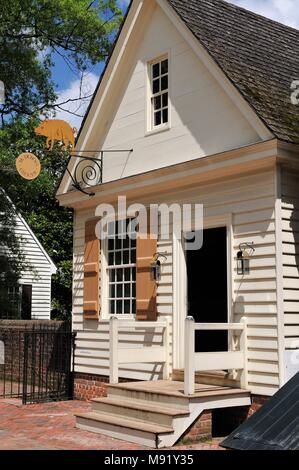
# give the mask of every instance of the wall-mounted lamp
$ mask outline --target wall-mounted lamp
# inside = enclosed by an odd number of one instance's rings
[[[249,275],[250,273],[250,260],[255,250],[254,247],[254,243],[252,242],[250,243],[246,243],[240,244],[239,248],[239,252],[237,254],[237,274],[240,275]]]
[[[161,280],[161,263],[160,258],[164,258],[164,260],[167,260],[167,257],[162,253],[156,253],[154,256],[153,261],[152,261],[150,266],[151,270],[151,280],[158,282]]]

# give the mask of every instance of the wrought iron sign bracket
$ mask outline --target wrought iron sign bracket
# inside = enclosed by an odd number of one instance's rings
[[[70,154],[69,162],[72,158],[76,158],[78,161],[75,165],[72,174],[67,167],[67,171],[72,181],[72,186],[76,189],[82,193],[91,197],[95,196],[95,193],[88,191],[88,189],[103,183],[103,161],[104,153],[116,153],[125,152],[132,153],[133,149],[128,150],[113,150],[91,151],[84,151],[76,150],[76,154]],[[79,154],[84,153],[100,154],[100,157],[98,158],[91,156],[83,156]]]

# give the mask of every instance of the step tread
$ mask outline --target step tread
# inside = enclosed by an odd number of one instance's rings
[[[122,390],[150,394],[162,395],[172,397],[184,398],[188,399],[189,397],[183,393],[183,383],[179,382],[169,381],[166,388],[164,383],[158,382],[154,384],[150,382],[130,383],[114,384],[108,384],[108,395],[109,393],[109,389]],[[250,392],[244,389],[211,385],[205,385],[204,387],[200,388],[199,384],[195,384],[196,388],[195,392],[191,397],[204,397],[221,396],[241,394],[245,396],[249,396]],[[173,386],[171,389],[171,383]]]
[[[174,431],[172,427],[166,426],[162,426],[158,424],[152,423],[147,423],[143,421],[135,419],[120,417],[107,413],[91,412],[86,413],[78,413],[75,415],[77,418],[81,418],[99,422],[119,426],[117,427],[128,428],[138,430],[155,434],[166,434],[170,433]]]
[[[172,407],[166,407],[158,403],[154,404],[150,402],[141,401],[126,399],[128,400],[121,400],[111,397],[103,398],[96,398],[91,400],[92,402],[109,404],[109,405],[122,407],[135,410],[147,411],[169,416],[185,416],[189,415],[189,411],[187,409]]]

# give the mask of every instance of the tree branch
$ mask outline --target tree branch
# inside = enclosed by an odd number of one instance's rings
[[[57,106],[58,108],[59,109],[63,111],[73,115],[77,117],[82,118],[84,117],[84,115],[80,115],[75,112],[69,110],[61,107],[62,106]]]

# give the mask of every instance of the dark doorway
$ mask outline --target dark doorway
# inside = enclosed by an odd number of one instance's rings
[[[206,229],[203,233],[203,245],[201,249],[195,251],[187,250],[186,255],[188,283],[188,315],[193,316],[196,323],[228,323],[228,318],[227,305],[228,301],[227,294],[227,230],[225,226],[224,228]],[[228,334],[224,331],[203,331],[195,333],[195,351],[199,352],[228,351]]]

